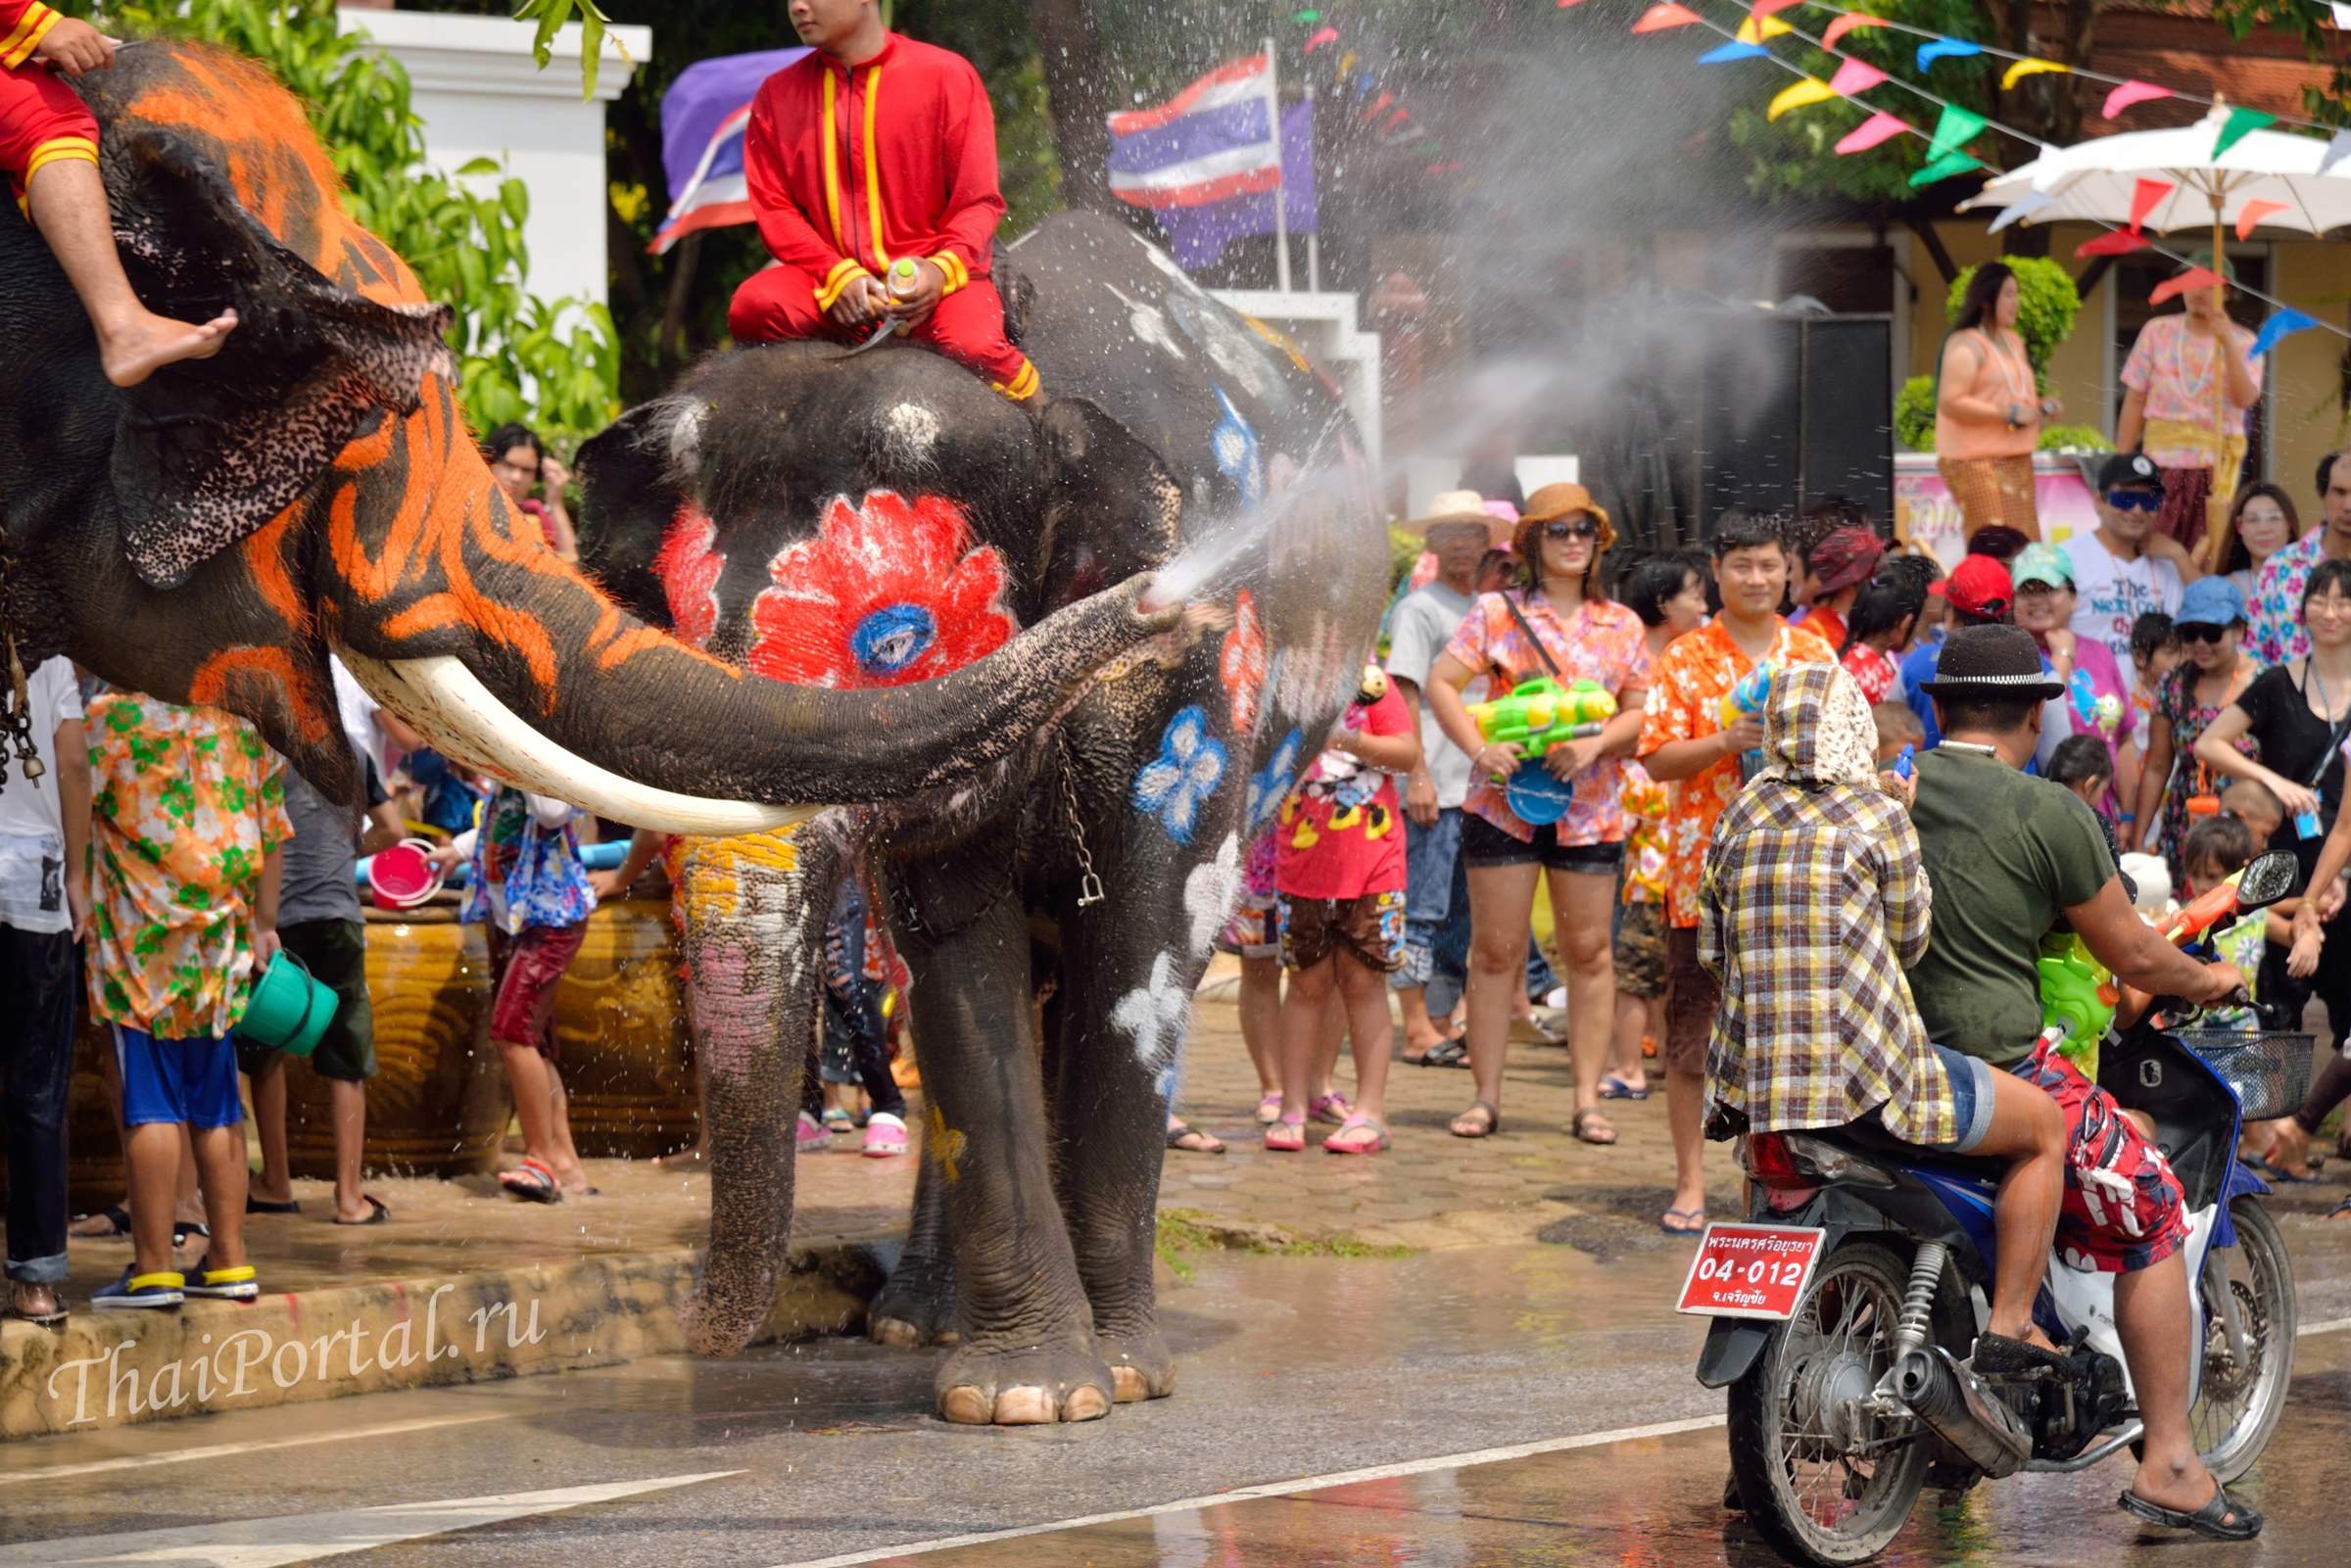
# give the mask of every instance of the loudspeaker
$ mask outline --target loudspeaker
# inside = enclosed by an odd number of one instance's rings
[[[1698,508],[1696,536],[1708,537],[1720,512],[1731,507],[1793,515],[1834,494],[1857,502],[1882,527],[1892,526],[1894,466],[1891,373],[1892,317],[1876,314],[1739,320],[1706,356],[1701,384],[1690,402],[1698,415],[1690,458]]]

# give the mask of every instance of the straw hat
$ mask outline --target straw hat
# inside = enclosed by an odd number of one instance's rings
[[[1541,487],[1530,496],[1520,517],[1521,531],[1579,513],[1591,514],[1599,526],[1595,559],[1613,546],[1616,537],[1609,514],[1594,499],[1586,487],[1577,483],[1559,482]]]
[[[1478,492],[1467,490],[1441,492],[1431,499],[1429,514],[1404,522],[1400,527],[1424,538],[1432,528],[1445,525],[1475,525],[1486,531],[1490,546],[1508,545],[1511,527],[1487,511],[1488,504]]]

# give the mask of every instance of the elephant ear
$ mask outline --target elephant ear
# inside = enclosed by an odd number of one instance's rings
[[[1046,538],[1051,558],[1045,563],[1046,609],[1058,608],[1165,562],[1180,548],[1183,496],[1173,470],[1151,447],[1088,400],[1057,398],[1038,418],[1051,456]]]
[[[582,499],[577,529],[581,567],[627,609],[654,626],[671,626],[670,605],[655,564],[671,524],[692,494],[679,471],[693,456],[679,446],[690,437],[683,421],[693,418],[691,404],[675,398],[632,407],[609,427],[578,448],[575,464]]]
[[[149,307],[180,318],[205,319],[233,305],[240,323],[214,357],[168,367],[122,395],[125,406],[111,464],[126,557],[142,581],[157,589],[178,586],[198,564],[255,531],[305,494],[350,442],[391,413],[404,416],[416,408],[428,376],[456,380],[456,365],[445,340],[453,313],[443,305],[381,305],[336,285],[279,241],[241,206],[223,172],[179,133],[134,125],[109,144],[108,169],[120,248],[132,282]]]

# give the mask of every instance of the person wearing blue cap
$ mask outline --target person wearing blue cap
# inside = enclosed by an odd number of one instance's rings
[[[2103,644],[2128,679],[2136,679],[2130,635],[2135,620],[2150,610],[2175,615],[2185,582],[2205,575],[2181,545],[2154,532],[2165,493],[2166,475],[2148,455],[2135,451],[2117,451],[2102,461],[2094,488],[2099,526],[2090,534],[2077,534],[2063,545],[2078,600],[2070,628],[2082,639]]]
[[[2126,847],[2164,854],[2176,886],[2183,885],[2181,851],[2190,823],[2189,799],[2216,794],[2218,780],[2195,757],[2196,740],[2218,716],[2241,696],[2258,672],[2258,664],[2241,646],[2246,610],[2237,588],[2226,577],[2209,577],[2186,587],[2173,628],[2182,649],[2181,662],[2161,684],[2148,729],[2145,757],[2133,810],[2135,821],[2122,834]],[[2242,739],[2239,750],[2258,757],[2257,744]]]
[[[2135,711],[2130,699],[2130,682],[2104,643],[2075,635],[2077,597],[2071,565],[2065,551],[2050,544],[2026,545],[2011,564],[2014,624],[2032,634],[2051,676],[2065,690],[2046,702],[2035,762],[2045,776],[2059,744],[2077,734],[2094,736],[2107,749],[2113,784],[2092,805],[2120,830],[2128,831],[2138,786],[2138,749],[2135,742]]]

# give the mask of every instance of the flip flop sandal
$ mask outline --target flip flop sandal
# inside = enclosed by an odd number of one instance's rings
[[[360,1220],[346,1220],[339,1217],[334,1218],[330,1223],[346,1226],[364,1226],[385,1224],[391,1217],[391,1212],[383,1202],[369,1195],[362,1195],[363,1201],[369,1205],[371,1212],[368,1218]]]
[[[201,1221],[175,1221],[172,1228],[172,1244],[175,1249],[186,1246],[190,1237],[200,1238],[209,1242],[211,1235],[208,1225]]]
[[[249,1195],[245,1205],[245,1212],[250,1215],[257,1214],[279,1215],[300,1213],[300,1203],[292,1200],[280,1202],[256,1199]]]
[[[1600,1088],[1600,1097],[1605,1100],[1644,1101],[1651,1097],[1653,1091],[1645,1085],[1637,1090],[1614,1074],[1605,1076]]]
[[[1305,1145],[1305,1123],[1284,1118],[1267,1127],[1264,1134],[1263,1143],[1266,1149],[1272,1152],[1302,1152]]]
[[[2152,1503],[2127,1490],[2118,1497],[2118,1507],[2146,1522],[2166,1528],[2190,1531],[2211,1540],[2235,1542],[2248,1541],[2260,1535],[2265,1521],[2259,1512],[2234,1500],[2225,1487],[2217,1486],[2214,1496],[2202,1508],[2189,1512]],[[2228,1522],[2231,1512],[2235,1515],[2234,1523]]]
[[[837,1107],[826,1111],[821,1121],[827,1131],[836,1134],[844,1134],[856,1129],[855,1118],[848,1111]]]
[[[1469,1054],[1464,1040],[1456,1037],[1432,1047],[1417,1060],[1417,1065],[1432,1068],[1467,1068]]]
[[[54,1311],[46,1313],[31,1313],[20,1309],[14,1306],[15,1297],[12,1289],[9,1297],[10,1305],[4,1313],[0,1313],[0,1317],[14,1318],[43,1329],[55,1329],[68,1320],[68,1310],[63,1304],[63,1296],[57,1297],[60,1304]],[[58,1296],[53,1288],[51,1295]]]
[[[1498,1108],[1482,1100],[1475,1101],[1470,1109],[1452,1120],[1448,1128],[1452,1135],[1466,1139],[1478,1139],[1491,1136],[1500,1130],[1501,1124]],[[1463,1121],[1480,1112],[1484,1113],[1484,1124],[1480,1130],[1464,1131],[1461,1125]]]
[[[1348,1117],[1338,1130],[1323,1139],[1321,1146],[1326,1154],[1349,1156],[1367,1156],[1385,1152],[1390,1146],[1389,1134],[1377,1121],[1359,1114]]]
[[[113,1227],[110,1231],[91,1235],[77,1235],[73,1239],[85,1240],[126,1238],[131,1234],[130,1220],[126,1209],[120,1206],[115,1206],[96,1212],[73,1214],[72,1224],[78,1224],[94,1218],[105,1218]]]
[[[2351,1216],[2351,1196],[2347,1196],[2324,1216],[2327,1220],[2331,1220]]]
[[[2289,1185],[2308,1184],[2318,1184],[2321,1179],[2316,1173],[2296,1175],[2276,1164],[2264,1156],[2248,1156],[2241,1163],[2273,1182]]]
[[[1165,1147],[1172,1151],[1220,1156],[1226,1153],[1226,1145],[1214,1135],[1184,1122],[1178,1121],[1167,1129]]]
[[[1278,1091],[1262,1096],[1254,1114],[1256,1122],[1263,1127],[1279,1120],[1283,1102],[1283,1095]]]
[[[1334,1091],[1330,1094],[1315,1097],[1310,1103],[1310,1119],[1333,1125],[1343,1125],[1354,1114],[1353,1107],[1340,1092]]]
[[[1706,1228],[1704,1211],[1699,1210],[1668,1209],[1657,1226],[1665,1235],[1686,1237],[1702,1235]],[[1696,1224],[1675,1224],[1670,1222],[1678,1218],[1696,1220]]]
[[[1618,1141],[1618,1133],[1598,1110],[1587,1109],[1575,1113],[1571,1121],[1571,1134],[1578,1141],[1597,1147],[1613,1147]],[[1594,1120],[1600,1122],[1607,1136],[1595,1136],[1586,1130]]]
[[[517,1167],[499,1174],[498,1180],[507,1192],[521,1200],[545,1204],[560,1204],[565,1197],[551,1168],[535,1159],[526,1158]]]

